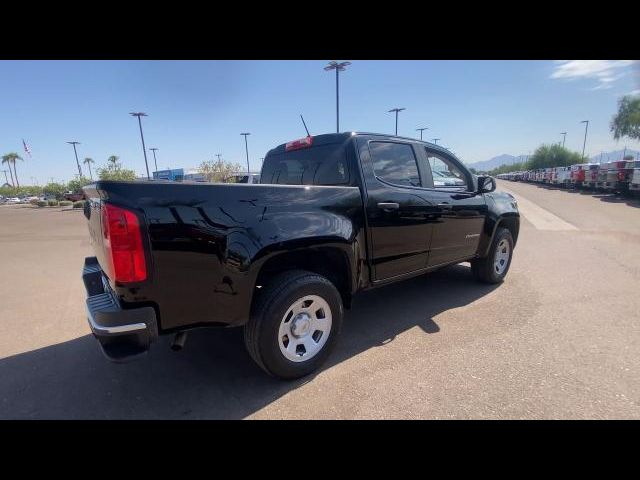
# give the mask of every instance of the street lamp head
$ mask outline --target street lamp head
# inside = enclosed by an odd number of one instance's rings
[[[145,116],[149,116],[146,113],[142,112],[130,112],[130,115],[138,117]]]
[[[80,142],[74,141],[67,141],[66,143],[74,145],[80,144]]]
[[[240,133],[240,135],[246,135],[244,136],[249,135],[252,133],[246,132],[244,133]]]
[[[416,131],[422,131],[430,128],[428,127],[423,127],[421,128],[416,128]]]
[[[584,121],[579,122],[581,123],[587,123],[590,121],[588,120],[584,120]]]
[[[389,113],[394,112],[399,112],[405,110],[406,108],[402,107],[404,108],[396,108],[389,110]]]
[[[339,63],[335,61],[331,61],[323,70],[328,71],[336,69],[336,70],[341,71],[345,70],[346,66],[352,65],[351,64],[351,62],[347,62],[349,61]]]
[[[151,147],[150,149],[149,147],[149,150],[154,151],[160,150],[159,149],[155,147]]]

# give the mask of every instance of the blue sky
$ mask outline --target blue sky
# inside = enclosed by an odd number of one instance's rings
[[[137,121],[127,113],[142,110],[150,115],[142,120],[147,147],[158,147],[158,168],[194,167],[220,152],[224,159],[246,164],[242,132],[249,132],[249,153],[252,170],[259,170],[260,160],[271,147],[306,135],[298,115],[302,113],[312,134],[335,132],[335,74],[322,70],[327,61],[0,61],[0,148],[3,152],[16,151],[26,159],[17,165],[21,183],[57,181],[70,179],[77,171],[72,147],[64,142],[76,139],[80,159],[90,156],[101,166],[112,153],[120,157],[124,165],[142,174],[145,170]],[[587,153],[591,155],[625,147],[640,149],[638,142],[612,140],[608,125],[620,96],[633,92],[640,93],[639,62],[619,61],[353,61],[341,75],[340,92],[341,131],[353,130],[394,133],[394,116],[388,110],[395,107],[405,107],[399,118],[399,135],[418,136],[417,127],[428,127],[424,139],[438,138],[467,163],[484,160],[503,153],[527,154],[543,142],[560,141],[560,132],[568,131],[566,146],[581,152],[584,130],[581,120],[590,119]],[[22,137],[32,150],[32,159],[23,152]]]

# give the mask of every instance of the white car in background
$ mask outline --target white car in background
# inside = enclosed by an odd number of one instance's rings
[[[7,198],[5,203],[8,204],[19,204],[21,203],[21,199],[17,197],[11,197]]]

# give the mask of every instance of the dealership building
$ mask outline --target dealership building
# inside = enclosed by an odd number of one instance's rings
[[[176,169],[171,169],[156,171],[153,172],[153,179],[158,180],[185,181],[194,181],[205,182],[206,180],[203,174],[199,172],[195,169],[187,169],[180,168]]]

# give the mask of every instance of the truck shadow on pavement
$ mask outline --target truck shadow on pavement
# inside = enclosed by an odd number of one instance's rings
[[[243,418],[259,410],[291,391],[314,380],[314,376],[290,382],[283,381],[267,376],[252,362],[244,349],[241,329],[201,329],[190,332],[184,351],[176,353],[169,350],[170,338],[161,338],[144,359],[125,364],[113,364],[103,357],[96,342],[91,335],[6,358],[0,360],[0,418],[93,419],[168,419]],[[456,265],[437,272],[360,294],[355,300],[352,309],[346,313],[341,340],[322,371],[338,367],[340,363],[374,347],[384,346],[400,334],[417,326],[416,335],[436,334],[447,325],[437,325],[432,318],[442,312],[469,304],[491,292],[497,286],[481,284],[474,280],[467,265]]]

